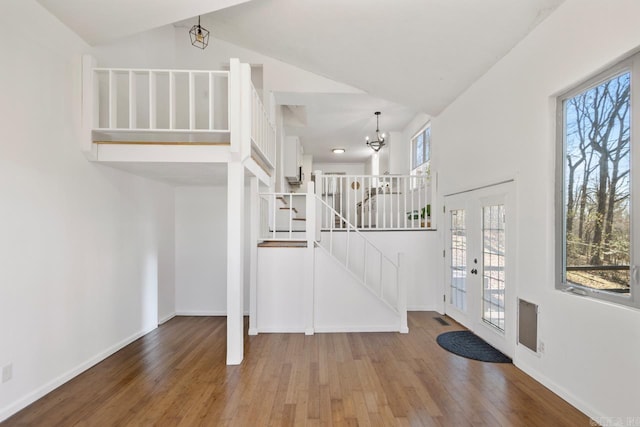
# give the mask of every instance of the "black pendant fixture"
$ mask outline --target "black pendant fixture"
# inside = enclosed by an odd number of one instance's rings
[[[208,45],[210,32],[204,28],[200,24],[200,16],[198,16],[198,24],[193,26],[189,32],[192,45],[196,47],[204,50]]]
[[[380,134],[379,127],[379,117],[382,112],[375,112],[376,120],[376,140],[371,140],[367,135],[366,140],[366,144],[376,152],[378,152],[385,144],[385,133]]]

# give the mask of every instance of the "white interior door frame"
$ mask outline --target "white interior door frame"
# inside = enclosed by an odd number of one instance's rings
[[[517,321],[517,287],[515,278],[516,258],[516,225],[517,217],[515,196],[517,191],[515,181],[511,180],[492,185],[445,196],[446,217],[445,246],[445,312],[457,321],[509,356],[513,358],[517,337],[516,329]],[[462,263],[467,269],[463,274],[452,268],[452,261],[455,257],[454,242],[460,243],[459,231],[452,227],[453,217],[459,211],[464,211],[464,238],[466,262]],[[452,283],[454,273],[464,280],[466,300],[462,310],[455,297],[456,290]],[[483,313],[487,313],[488,307],[494,309],[491,315],[495,315],[493,323],[483,319]],[[504,295],[489,288],[504,283]],[[494,221],[483,224],[483,212],[494,217]],[[499,211],[504,224],[495,222]],[[497,314],[495,310],[499,303],[500,307]],[[505,320],[495,321],[499,318]]]

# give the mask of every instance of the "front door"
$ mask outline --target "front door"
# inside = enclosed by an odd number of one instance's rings
[[[445,197],[447,232],[445,251],[446,267],[446,275],[445,310],[448,315],[509,356],[513,358],[516,337],[515,326],[516,293],[513,278],[514,269],[513,250],[514,232],[507,224],[515,224],[515,218],[513,181]]]

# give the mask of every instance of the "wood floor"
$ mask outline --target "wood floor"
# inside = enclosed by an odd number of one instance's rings
[[[221,425],[248,426],[272,425],[427,426],[588,426],[590,419],[510,364],[492,364],[468,360],[444,351],[434,340],[439,333],[462,328],[449,319],[451,326],[442,326],[434,318],[438,314],[427,312],[409,314],[410,334],[385,333],[319,334],[310,337],[299,334],[265,334],[245,338],[245,360],[241,366],[225,366],[225,319],[218,317],[181,317],[173,319],[7,420],[2,426],[58,426]]]

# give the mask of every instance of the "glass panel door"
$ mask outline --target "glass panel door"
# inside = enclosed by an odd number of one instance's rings
[[[505,212],[504,205],[492,205],[482,207],[483,223],[483,254],[482,258],[483,262],[482,268],[483,274],[482,320],[502,332],[505,330],[504,318],[505,312],[505,254],[506,250],[505,237]]]
[[[466,279],[467,275],[466,266],[467,257],[465,211],[466,210],[460,209],[450,211],[450,293],[450,303],[457,309],[466,313]]]
[[[445,272],[447,277],[445,291],[445,312],[455,320],[507,355],[513,357],[516,339],[516,291],[513,285],[513,258],[508,258],[513,251],[515,237],[508,227],[506,213],[509,212],[509,221],[515,221],[514,191],[516,186],[511,182],[492,186],[445,197],[447,223],[447,231],[445,251]]]

